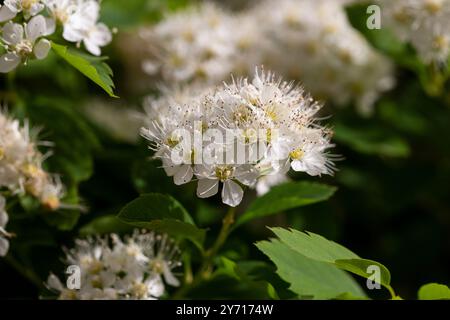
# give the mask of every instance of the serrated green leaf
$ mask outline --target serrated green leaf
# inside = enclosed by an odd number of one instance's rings
[[[294,250],[287,245],[276,239],[269,241],[262,241],[257,243],[256,246],[273,261],[277,268],[277,272],[283,280],[287,281],[291,285],[289,289],[297,294],[300,298],[311,299],[333,299],[347,293],[356,297],[364,298],[365,294],[352,277],[345,272],[330,264],[310,259]]]
[[[107,64],[103,62],[106,59],[104,58],[89,57],[66,47],[52,42],[52,48],[54,52],[79,71],[98,85],[106,92],[112,97],[117,98],[117,97],[114,93],[114,84],[111,78],[112,74],[112,70],[110,68]]]
[[[424,284],[419,290],[418,295],[419,300],[449,300],[450,298],[450,290],[448,286],[442,284],[434,283]]]
[[[303,181],[301,182],[290,182],[273,188],[270,192],[254,201],[247,210],[247,211],[238,218],[235,227],[254,219],[279,213],[282,211],[323,201],[331,197],[338,188],[317,183]]]
[[[118,218],[124,222],[135,226],[168,234],[172,237],[179,240],[187,239],[193,242],[200,249],[202,249],[206,231],[197,227],[189,214],[180,203],[169,195],[155,194],[147,194],[141,196],[128,204],[120,211]]]
[[[318,261],[332,264],[341,269],[358,275],[367,278],[371,277],[372,273],[368,272],[368,266],[375,266],[379,268],[380,272],[380,283],[390,290],[390,282],[391,278],[389,270],[383,265],[378,262],[361,258],[351,251],[344,247],[319,235],[310,232],[305,233],[295,230],[288,230],[281,228],[272,228],[271,230],[275,233],[280,240],[294,250],[310,259]],[[371,280],[376,281],[376,279]]]

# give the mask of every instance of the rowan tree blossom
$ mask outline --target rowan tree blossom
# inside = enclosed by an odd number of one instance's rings
[[[398,37],[403,41],[411,43],[425,63],[430,63],[435,62],[439,63],[446,62],[450,53],[450,0],[399,0],[395,1],[383,0],[377,0],[382,9],[382,27],[392,29]]]
[[[59,278],[52,273],[49,277],[47,283],[48,287],[59,294],[58,298],[63,300],[72,299],[81,300],[104,299],[139,299],[149,300],[161,297],[165,291],[165,284],[172,286],[179,286],[179,281],[174,274],[173,270],[181,265],[179,259],[180,251],[171,239],[166,235],[161,235],[137,230],[130,236],[126,237],[122,240],[118,235],[112,234],[102,237],[83,239],[76,240],[75,247],[66,251],[66,264],[74,266],[78,266],[81,272],[80,287],[77,291],[65,287]]]
[[[55,210],[61,207],[61,199],[64,193],[64,189],[59,177],[51,175],[42,168],[42,164],[46,157],[38,151],[37,146],[38,143],[35,138],[36,133],[30,132],[27,122],[24,126],[21,126],[18,120],[11,119],[2,112],[0,112],[0,190],[11,196],[20,196],[24,194],[30,194],[40,201],[42,205],[50,210]],[[4,229],[8,220],[5,208],[5,195],[0,194],[0,236],[1,248],[0,253],[6,254],[5,242],[8,235]]]
[[[334,167],[331,155],[326,151],[333,146],[330,142],[331,131],[319,125],[315,117],[321,106],[305,93],[302,89],[275,77],[271,72],[257,72],[250,83],[245,77],[189,98],[166,100],[167,104],[155,103],[148,114],[149,118],[147,126],[142,129],[142,135],[151,142],[150,148],[155,151],[155,157],[160,159],[167,174],[173,177],[176,185],[187,183],[195,177],[198,182],[197,194],[201,199],[215,195],[223,184],[221,194],[223,202],[230,206],[237,206],[242,200],[244,186],[254,188],[259,178],[271,174],[285,174],[290,168],[314,176],[333,173]]]

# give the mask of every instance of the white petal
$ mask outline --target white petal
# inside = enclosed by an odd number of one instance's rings
[[[0,8],[0,22],[4,22],[13,19],[16,15],[17,13],[11,10],[6,6],[4,6]]]
[[[34,16],[44,9],[46,7],[42,4],[40,3],[36,3],[32,5],[30,9],[29,14],[30,16]]]
[[[6,239],[0,236],[0,257],[6,256],[7,253],[9,249],[9,241]]]
[[[0,73],[7,73],[11,71],[17,67],[21,61],[20,57],[12,53],[7,53],[9,54],[5,54],[0,57]]]
[[[112,36],[111,32],[108,27],[104,24],[100,23],[96,25],[96,27],[90,32],[89,37],[89,39],[94,42],[98,45],[100,46],[104,46],[111,42],[112,38]]]
[[[243,173],[238,172],[241,170],[236,170],[238,171],[235,175],[235,177],[238,181],[247,186],[254,186],[256,183],[259,173],[255,171],[256,172],[249,171],[246,167],[246,172],[241,172]]]
[[[304,162],[299,160],[295,160],[291,162],[291,166],[294,171],[299,172],[306,172],[307,168]]]
[[[49,51],[51,47],[51,42],[45,39],[40,39],[37,44],[34,46],[33,51],[34,54],[37,59],[41,60],[47,57]]]
[[[224,184],[222,191],[222,202],[226,204],[233,207],[237,206],[242,200],[244,192],[243,191],[241,187],[235,182],[231,180],[226,180]]]
[[[85,20],[85,24],[86,23],[94,24],[98,20],[100,11],[100,4],[96,1],[89,1],[82,3],[80,6],[79,12],[78,13],[80,17]]]
[[[78,42],[82,41],[83,37],[83,35],[80,31],[75,28],[70,24],[65,24],[63,32],[63,38],[68,41],[71,42]]]
[[[151,278],[148,282],[148,287],[149,287],[148,291],[151,296],[155,297],[159,297],[164,294],[164,289],[165,291],[164,284],[161,277],[159,275]]]
[[[96,42],[91,41],[88,39],[84,39],[84,41],[83,42],[87,50],[87,51],[96,56],[100,56],[101,55],[101,51],[100,46],[95,43]]]
[[[167,283],[168,284],[175,287],[178,287],[180,284],[179,280],[174,276],[167,264],[168,263],[164,263],[163,270],[163,272],[164,278]]]
[[[174,183],[177,185],[181,185],[190,182],[193,176],[193,170],[191,166],[192,165],[182,165],[176,173],[175,172],[174,179]]]
[[[8,222],[8,215],[5,210],[0,208],[0,227],[4,228]]]
[[[27,24],[25,30],[25,32],[27,39],[34,43],[36,39],[44,35],[47,31],[46,22],[45,18],[41,15],[40,15],[33,17]]]
[[[207,198],[217,194],[218,191],[219,181],[215,179],[200,179],[198,182],[197,192],[197,196],[201,198]]]
[[[56,20],[53,18],[46,17],[46,31],[44,35],[45,36],[46,36],[50,35],[54,33],[56,29]]]
[[[17,44],[22,41],[24,32],[23,26],[12,22],[9,22],[3,27],[2,32],[3,40],[6,44],[13,45]]]

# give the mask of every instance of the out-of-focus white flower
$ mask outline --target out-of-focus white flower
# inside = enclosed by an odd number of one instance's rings
[[[167,83],[189,83],[196,82],[215,85],[227,78],[234,70],[236,59],[242,58],[241,53],[247,49],[250,41],[256,41],[254,35],[248,35],[247,40],[230,15],[210,3],[206,3],[197,8],[171,15],[151,29],[145,29],[141,30],[142,43],[153,49],[153,57],[143,61],[144,70],[151,74],[159,72]]]
[[[8,117],[2,112],[0,112],[0,189],[6,189],[13,195],[21,195],[27,193],[39,200],[42,205],[50,210],[55,210],[61,207],[61,199],[64,193],[64,189],[61,183],[57,177],[53,177],[42,168],[42,163],[46,157],[37,150],[35,137],[30,131],[28,125],[20,126],[19,120],[14,120]],[[0,240],[3,250],[5,247],[7,233],[4,229],[6,225],[7,219],[4,203],[5,199],[0,194]]]
[[[383,92],[391,88],[394,81],[392,65],[389,61],[371,48],[369,44],[350,24],[345,13],[344,6],[348,1],[325,0],[306,0],[302,1],[288,0],[282,0],[275,2],[268,0],[257,6],[248,14],[250,19],[257,21],[265,21],[261,25],[266,36],[265,41],[261,42],[261,51],[265,52],[264,64],[276,71],[296,79],[300,79],[306,88],[316,96],[333,102],[338,105],[346,105],[354,101],[362,112],[369,113],[378,96]]]
[[[265,175],[260,178],[257,183],[255,188],[258,196],[261,196],[269,192],[272,187],[282,184],[289,181],[289,179],[286,174],[278,173],[275,174]]]
[[[23,25],[11,22],[8,22],[2,29],[2,40],[6,48],[7,53],[6,53],[0,57],[0,72],[5,73],[9,72],[17,67],[22,62],[26,63],[29,58],[44,59],[47,55],[50,49],[51,45],[49,41],[41,37],[48,33],[45,18],[40,15],[34,17],[28,22]]]
[[[222,199],[225,204],[236,207],[241,201],[244,193],[242,186],[255,187],[259,178],[268,174],[285,173],[291,168],[312,175],[333,174],[334,166],[327,150],[333,146],[330,142],[331,135],[329,130],[320,126],[315,117],[321,106],[307,95],[302,89],[276,78],[271,73],[257,72],[251,83],[245,78],[201,93],[189,98],[183,96],[156,102],[149,108],[147,125],[142,130],[142,135],[152,143],[151,147],[155,152],[155,157],[160,159],[167,174],[174,177],[175,184],[183,184],[191,181],[194,176],[198,179],[197,195],[203,199],[212,196],[219,192],[219,185],[223,184]],[[175,160],[174,156],[181,156]]]
[[[122,241],[117,235],[113,234],[104,237],[90,238],[83,240],[76,240],[75,248],[67,250],[66,264],[78,266],[81,272],[80,290],[72,290],[64,287],[62,283],[55,275],[51,274],[47,282],[48,287],[59,294],[59,299],[91,300],[96,299],[143,299],[147,300],[159,298],[165,291],[165,283],[171,286],[179,286],[179,280],[173,275],[173,270],[181,265],[179,261],[180,253],[174,242],[165,235],[159,235],[142,231],[135,231],[131,236],[127,237]]]
[[[425,63],[438,62],[436,63],[446,62],[450,53],[450,0],[399,0],[395,1],[383,0],[376,1],[382,7],[382,23],[383,27],[392,29],[399,38],[403,41],[411,43]]]
[[[0,22],[4,22],[13,19],[18,13],[23,12],[24,17],[27,21],[31,17],[36,15],[44,9],[44,5],[41,0],[4,0],[3,6],[1,6],[0,11]]]
[[[98,22],[100,13],[100,4],[98,0],[45,0],[45,3],[53,17],[51,27],[53,31],[57,22],[63,25],[63,38],[68,41],[77,43],[78,44],[83,43],[87,50],[94,55],[99,56],[101,53],[101,47],[105,46],[111,42],[112,38],[111,30],[104,24]]]

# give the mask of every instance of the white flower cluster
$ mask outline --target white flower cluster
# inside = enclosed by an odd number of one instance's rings
[[[252,82],[242,79],[207,92],[187,98],[180,95],[172,99],[153,102],[147,107],[149,119],[147,126],[142,129],[142,135],[152,143],[151,148],[156,152],[155,157],[161,159],[165,170],[168,176],[173,176],[175,184],[179,185],[190,182],[194,176],[198,179],[197,195],[201,198],[211,197],[217,193],[222,182],[222,201],[229,206],[237,206],[243,198],[242,186],[255,187],[260,178],[269,175],[286,174],[290,168],[314,176],[333,173],[334,166],[326,150],[333,146],[330,142],[331,131],[320,126],[314,117],[322,106],[305,94],[303,90],[277,78],[272,73],[257,72]]]
[[[36,142],[32,135],[27,124],[21,127],[18,121],[7,117],[4,113],[0,112],[0,256],[4,256],[7,253],[8,245],[7,239],[9,236],[4,229],[8,220],[5,207],[5,197],[8,195],[19,195],[27,193],[35,197],[47,208],[51,210],[56,210],[61,206],[60,200],[63,195],[63,187],[58,178],[52,176],[42,169],[42,162],[47,158],[36,149]]]
[[[389,60],[375,51],[365,39],[351,25],[346,15],[344,4],[349,1],[323,0],[279,0],[275,7],[273,1],[268,0],[255,9],[253,13],[255,21],[265,21],[262,26],[265,30],[266,38],[270,40],[263,43],[264,51],[268,52],[265,64],[290,77],[301,79],[305,87],[316,96],[322,98],[333,101],[336,105],[346,105],[354,101],[360,111],[365,114],[370,113],[375,102],[381,93],[391,88],[394,83],[393,68]]]
[[[0,9],[1,34],[0,43],[7,51],[0,58],[0,72],[5,73],[9,72],[16,68],[20,63],[24,63],[33,58],[41,60],[46,57],[51,47],[51,42],[45,38],[54,33],[58,24],[63,26],[63,38],[68,41],[79,44],[83,43],[87,50],[94,55],[101,55],[100,47],[107,45],[112,39],[111,33],[107,26],[98,22],[100,9],[99,0],[5,0]],[[13,20],[25,21],[17,23]]]
[[[51,273],[46,284],[50,289],[59,293],[59,299],[65,300],[122,299],[130,299],[134,300],[141,299],[155,299],[161,297],[165,291],[165,286],[164,282],[171,286],[179,286],[179,280],[173,275],[173,270],[181,265],[179,261],[180,252],[171,239],[166,235],[159,235],[142,231],[135,231],[132,235],[122,240],[115,233],[104,237],[89,238],[85,240],[76,239],[76,246],[67,252],[66,261],[68,265],[79,267],[81,272],[79,284],[80,289],[66,288],[58,277]]]
[[[167,83],[185,83],[200,82],[206,84],[215,84],[219,83],[228,77],[235,67],[236,61],[245,50],[245,44],[238,40],[235,19],[211,3],[206,3],[199,7],[172,15],[151,29],[142,29],[140,34],[144,43],[151,46],[151,59],[144,60],[143,65],[144,71],[152,75],[159,72]]]
[[[252,8],[235,15],[230,14],[210,4],[202,5],[198,9],[178,13],[168,17],[153,28],[142,31],[142,43],[159,49],[143,64],[144,70],[153,75],[159,73],[167,84],[193,83],[216,84],[227,79],[230,74],[249,75],[256,65],[263,65],[287,77],[301,80],[305,87],[316,96],[330,100],[339,105],[355,102],[363,112],[370,112],[374,102],[382,92],[392,87],[393,83],[392,66],[388,60],[372,49],[367,41],[352,27],[347,18],[344,7],[349,1],[323,0],[282,0],[278,1],[266,0],[258,3]]]
[[[399,38],[403,41],[411,43],[425,63],[438,62],[436,63],[447,62],[450,52],[450,0],[398,0],[394,1],[388,0],[377,0],[382,9],[382,26],[392,29]]]

